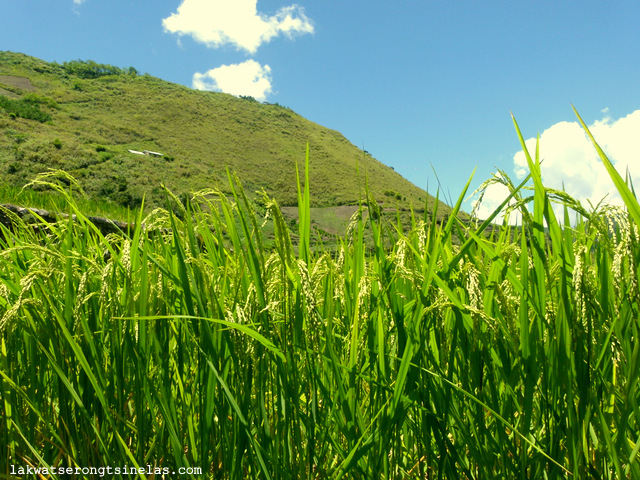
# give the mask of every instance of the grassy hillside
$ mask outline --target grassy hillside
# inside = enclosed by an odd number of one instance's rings
[[[307,143],[310,149],[311,202],[314,208],[354,204],[364,196],[365,174],[373,196],[386,207],[424,207],[427,194],[352,144],[341,134],[305,119],[286,107],[260,103],[251,98],[238,98],[227,94],[197,91],[146,75],[140,75],[132,68],[126,70],[90,62],[49,63],[17,53],[0,52],[0,171],[4,182],[21,186],[40,172],[50,168],[66,170],[78,179],[89,195],[133,207],[146,195],[148,205],[161,204],[163,197],[161,183],[178,194],[209,188],[227,188],[226,167],[236,173],[249,194],[263,189],[283,206],[296,204],[295,162],[303,162]],[[160,152],[160,157],[134,155],[127,150]]]

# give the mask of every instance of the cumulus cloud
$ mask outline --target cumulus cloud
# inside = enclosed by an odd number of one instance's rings
[[[205,44],[210,47],[215,48],[228,44],[234,45],[237,49],[244,50],[252,54],[256,52],[259,46],[282,34],[290,38],[299,34],[313,33],[313,26],[301,7],[294,5],[280,8],[274,16],[267,16],[257,11],[257,0],[183,0],[177,11],[162,21],[165,31],[181,35],[190,35],[197,41]]]
[[[565,122],[555,124],[544,131],[540,136],[540,154],[543,183],[548,187],[565,191],[588,208],[590,202],[595,205],[604,199],[605,203],[623,205],[611,179],[588,138],[578,122]],[[640,113],[640,109],[618,120],[611,120],[606,109],[602,111],[604,117],[589,126],[590,131],[620,174],[624,179],[628,171],[634,186],[640,186]],[[497,187],[491,186],[479,211],[485,215],[498,205],[507,195]],[[529,173],[524,151],[519,151],[514,156],[514,171],[516,179],[522,179]],[[535,152],[536,138],[529,138],[525,143],[531,155]]]
[[[192,87],[199,90],[220,91],[236,95],[244,95],[251,96],[260,101],[265,100],[267,96],[272,92],[271,81],[271,68],[267,65],[263,66],[253,60],[248,60],[240,64],[224,65],[210,70],[204,73],[194,73]]]

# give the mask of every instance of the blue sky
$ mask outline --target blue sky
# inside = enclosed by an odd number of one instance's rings
[[[554,1],[355,1],[207,0],[1,0],[0,50],[16,51],[57,62],[81,59],[127,67],[194,88],[222,90],[288,106],[308,119],[343,133],[348,139],[419,186],[434,193],[438,176],[444,193],[456,199],[475,167],[474,188],[500,168],[516,180],[523,175],[522,156],[510,115],[513,111],[526,139],[541,134],[544,180],[551,186],[565,185],[578,199],[599,201],[607,192],[615,203],[608,179],[577,127],[571,104],[575,106],[622,172],[628,168],[640,186],[640,2]],[[487,197],[486,209],[504,193],[495,188]]]

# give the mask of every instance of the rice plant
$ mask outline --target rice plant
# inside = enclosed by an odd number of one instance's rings
[[[67,212],[77,215],[55,222],[26,223],[14,216],[10,226],[0,226],[0,478],[11,478],[20,465],[44,468],[127,466],[146,469],[200,468],[184,478],[337,479],[640,478],[640,372],[639,205],[633,193],[595,144],[626,204],[626,209],[602,206],[591,212],[543,186],[537,153],[528,156],[533,196],[508,182],[512,195],[483,223],[464,222],[458,214],[466,188],[446,222],[414,217],[409,232],[361,208],[336,246],[315,245],[310,231],[308,153],[304,181],[298,180],[300,218],[297,244],[275,200],[263,199],[275,230],[275,241],[265,244],[259,216],[235,178],[229,175],[230,194],[214,191],[198,192],[185,207],[167,194],[168,207],[145,216],[141,207],[131,231],[103,236],[68,195]],[[512,200],[522,215],[522,225],[489,229],[490,223]],[[564,198],[564,218],[556,218],[551,202]],[[138,478],[162,478],[162,474],[139,473]],[[570,211],[578,212],[578,222],[570,223]],[[371,246],[364,242],[365,231],[374,239]]]

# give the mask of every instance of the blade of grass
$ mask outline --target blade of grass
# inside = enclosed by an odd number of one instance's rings
[[[619,193],[628,209],[636,224],[640,226],[640,205],[633,192],[621,176],[598,144],[587,126],[574,107],[572,106],[573,110],[586,134],[592,143],[597,153],[604,165]]]

